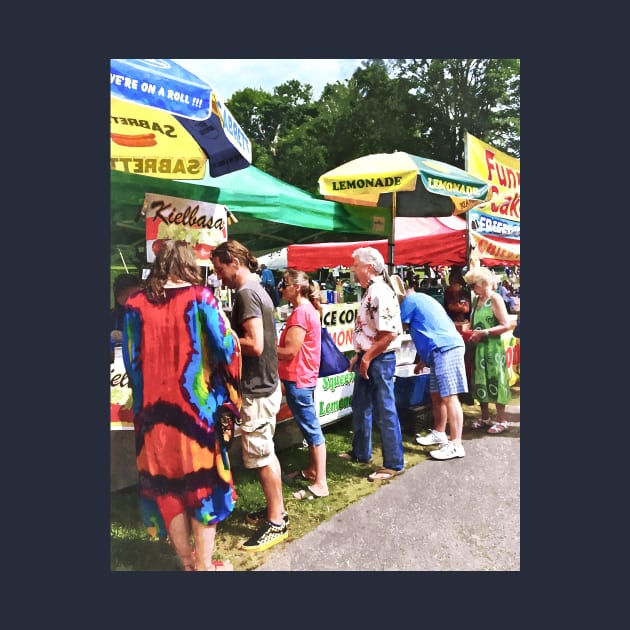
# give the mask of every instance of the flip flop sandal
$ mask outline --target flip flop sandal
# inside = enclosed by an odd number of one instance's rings
[[[315,478],[307,476],[303,470],[299,470],[291,473],[286,474],[287,478],[294,480],[298,480],[311,482],[315,481]]]
[[[398,471],[382,467],[368,476],[368,481],[374,481],[378,480],[381,481],[388,480],[394,477],[403,473],[405,469]]]
[[[208,569],[208,571],[235,571],[231,561],[212,560],[212,569]],[[184,571],[197,571],[196,566],[196,552],[193,551],[193,563],[191,564],[184,565]]]
[[[282,475],[281,478],[283,483],[288,486],[296,486],[298,481],[306,481],[311,482],[315,480],[308,478],[304,475],[302,470]]]
[[[329,493],[322,495],[318,495],[312,490],[309,485],[306,489],[302,489],[297,492],[293,493],[294,498],[298,500],[312,500],[322,498],[329,496]]]
[[[476,420],[471,423],[470,428],[474,430],[487,426],[488,422],[484,420],[480,419]]]
[[[487,433],[492,434],[499,434],[504,432],[508,429],[509,425],[507,421],[502,422],[498,422],[493,424],[487,431]]]
[[[212,565],[214,571],[234,571],[234,567],[230,561],[225,562],[220,560],[213,560]]]

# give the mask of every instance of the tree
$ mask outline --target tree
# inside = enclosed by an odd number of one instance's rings
[[[404,59],[392,60],[372,59],[362,63],[349,80],[326,85],[319,100],[312,102],[312,86],[291,80],[274,88],[273,94],[248,88],[234,93],[227,104],[252,142],[253,162],[257,167],[287,182],[314,193],[318,192],[317,180],[321,174],[352,159],[372,153],[384,153],[399,150],[465,167],[464,141],[466,132],[515,157],[520,156],[520,61],[516,59]]]
[[[520,156],[520,61],[513,59],[404,59],[395,61],[393,69],[395,76],[406,80],[418,103],[418,108],[422,115],[417,122],[422,126],[416,130],[428,143],[428,157],[432,157],[464,168],[464,139],[467,132],[516,157]]]

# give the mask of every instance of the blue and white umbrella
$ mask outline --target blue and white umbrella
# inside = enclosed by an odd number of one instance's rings
[[[251,164],[252,159],[251,142],[215,90],[195,75],[169,59],[110,59],[110,93],[113,98],[168,113],[186,130],[208,157],[210,175],[214,177],[245,168]],[[118,126],[111,133],[119,138],[121,134],[120,121],[133,133],[136,118],[127,120],[120,116],[111,123]],[[120,164],[130,164],[131,157],[125,156],[125,160],[118,160],[116,169],[121,171]],[[142,147],[138,147],[137,155],[139,160],[144,159]],[[143,132],[153,130],[137,128]]]

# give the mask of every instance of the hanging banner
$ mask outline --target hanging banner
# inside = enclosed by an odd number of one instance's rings
[[[197,263],[201,266],[211,266],[211,254],[216,246],[227,240],[227,210],[225,206],[207,202],[203,202],[151,193],[146,193],[143,208],[143,212],[146,219],[146,242],[147,262],[152,263],[158,250],[164,240],[184,240],[191,243],[197,254]]]
[[[477,205],[467,214],[471,252],[470,257],[472,265],[483,259],[484,265],[520,264],[520,160],[512,157],[498,150],[467,133],[465,144],[465,156],[466,170],[472,174],[489,182],[492,193],[492,200]]]
[[[480,259],[487,266],[486,260],[490,259],[494,260],[494,264],[507,265],[520,264],[520,241],[511,241],[507,239],[495,239],[476,233],[470,230],[470,238],[471,248],[474,248],[474,252],[475,258]]]
[[[134,430],[133,417],[134,419],[132,392],[122,355],[122,347],[115,347],[114,361],[110,364],[110,430]]]
[[[353,334],[355,326],[355,320],[358,312],[359,302],[351,303],[326,303],[322,304],[322,323],[327,329],[341,352],[346,352],[354,349],[353,344]]]
[[[497,236],[516,240],[520,240],[520,221],[513,221],[491,216],[475,208],[469,211],[470,230],[489,236]]]
[[[469,173],[489,182],[493,194],[491,201],[474,206],[477,213],[484,214],[495,220],[513,222],[520,222],[520,160],[512,157],[498,150],[467,133],[466,138],[466,152],[465,157],[466,169]]]

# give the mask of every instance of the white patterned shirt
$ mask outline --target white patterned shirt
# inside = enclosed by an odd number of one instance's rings
[[[368,350],[373,344],[379,330],[395,333],[396,337],[388,345],[384,352],[394,351],[401,348],[402,338],[403,333],[398,299],[394,292],[384,280],[383,276],[377,276],[371,279],[363,296],[358,310],[353,337],[353,344],[356,352]]]

